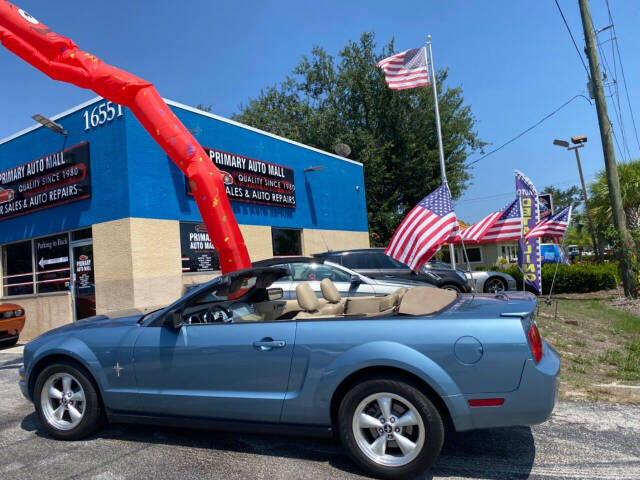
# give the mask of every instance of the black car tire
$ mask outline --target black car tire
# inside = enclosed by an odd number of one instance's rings
[[[485,281],[484,288],[484,293],[492,293],[489,289],[490,284],[491,282],[495,282],[497,281],[501,283],[503,287],[503,292],[505,292],[508,290],[508,286],[505,280],[501,278],[495,276],[489,278]]]
[[[462,292],[461,288],[456,285],[452,284],[446,284],[439,287],[442,289],[453,291],[458,293],[462,293]]]
[[[87,370],[78,364],[72,361],[61,360],[48,366],[41,371],[35,382],[33,394],[34,405],[40,421],[45,431],[54,438],[66,440],[79,440],[97,431],[105,422],[105,414],[96,388]],[[42,391],[46,381],[55,374],[66,374],[74,377],[81,386],[84,391],[85,402],[82,419],[74,428],[67,430],[61,430],[50,424],[45,415],[42,404]]]
[[[417,385],[400,378],[384,378],[380,377],[365,381],[354,386],[345,395],[340,404],[338,415],[338,430],[341,441],[357,465],[367,472],[375,477],[385,479],[412,478],[427,471],[433,464],[440,453],[444,439],[444,428],[442,419],[436,407]],[[397,466],[388,466],[377,463],[364,452],[356,440],[353,425],[353,418],[361,402],[374,395],[382,392],[396,395],[409,401],[421,417],[425,431],[424,442],[420,451],[409,463]]]

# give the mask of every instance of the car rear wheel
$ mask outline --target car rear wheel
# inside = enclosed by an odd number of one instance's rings
[[[359,466],[369,473],[380,478],[411,478],[429,469],[440,453],[444,436],[443,422],[436,408],[426,395],[417,387],[402,380],[386,379],[381,378],[366,381],[357,385],[347,392],[340,405],[338,417],[340,437],[345,447]]]
[[[103,410],[96,390],[85,369],[71,362],[61,362],[46,367],[38,376],[34,388],[34,402],[37,413],[44,428],[50,435],[59,439],[74,440],[83,438],[97,430],[104,422]]]
[[[484,289],[484,293],[501,293],[507,290],[508,288],[505,281],[503,279],[496,277],[491,277],[485,282]]]

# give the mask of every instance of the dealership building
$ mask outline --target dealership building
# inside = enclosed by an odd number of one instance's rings
[[[51,118],[65,129],[66,135],[38,124],[0,141],[0,255],[1,303],[16,303],[24,307],[28,318],[21,339],[30,339],[49,329],[95,314],[132,309],[144,309],[168,304],[183,294],[186,285],[203,282],[219,274],[219,260],[211,244],[184,176],[127,109],[98,97]],[[360,163],[288,140],[169,100],[167,104],[199,141],[219,169],[230,173],[234,180],[226,189],[253,261],[280,255],[307,255],[332,249],[369,247],[363,168]]]

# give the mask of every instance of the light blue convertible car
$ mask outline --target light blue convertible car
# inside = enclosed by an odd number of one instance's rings
[[[468,295],[421,286],[404,288],[385,296],[343,298],[329,279],[322,280],[323,299],[319,299],[305,282],[297,285],[297,300],[282,300],[282,289],[269,287],[289,271],[278,267],[260,267],[227,274],[190,291],[186,296],[160,311],[117,318],[98,316],[50,331],[26,345],[20,383],[23,393],[32,400],[44,429],[58,439],[77,439],[96,431],[105,421],[147,423],[266,432],[285,430],[338,436],[356,463],[368,473],[383,478],[408,478],[428,470],[440,452],[447,426],[458,431],[489,427],[535,424],[547,420],[555,404],[559,358],[553,348],[541,340],[534,318],[536,299],[526,294]]]

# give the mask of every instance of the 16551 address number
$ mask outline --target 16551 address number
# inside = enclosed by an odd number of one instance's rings
[[[85,131],[99,126],[112,121],[116,118],[123,116],[123,110],[121,105],[117,105],[109,101],[104,103],[97,105],[91,110],[87,109],[83,114],[85,122]]]

